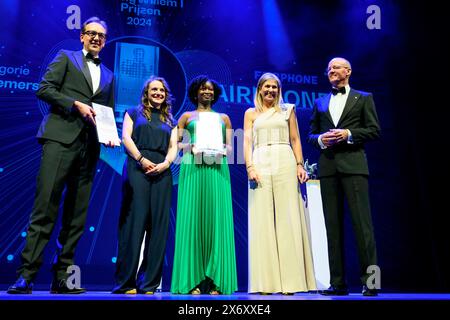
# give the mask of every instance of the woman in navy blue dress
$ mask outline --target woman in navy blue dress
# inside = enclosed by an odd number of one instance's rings
[[[141,104],[136,108],[127,110],[124,117],[122,139],[128,156],[124,168],[123,176],[124,180],[122,204],[119,225],[119,236],[118,253],[113,293],[136,294],[134,293],[153,294],[161,281],[170,213],[172,186],[172,177],[170,165],[177,156],[177,139],[176,124],[171,113],[171,96],[169,88],[165,80],[159,77],[152,77],[145,83],[141,97]],[[138,271],[141,246],[145,235],[145,245],[142,263]]]

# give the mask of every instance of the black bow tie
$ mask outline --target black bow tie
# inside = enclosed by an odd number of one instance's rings
[[[86,60],[88,61],[92,61],[95,63],[93,64],[99,65],[101,63],[101,59],[99,57],[95,58],[94,57],[91,53],[87,53],[86,56]]]
[[[346,88],[344,87],[338,88],[334,88],[334,86],[331,90],[331,91],[333,95],[337,95],[339,93],[345,94],[346,92]]]

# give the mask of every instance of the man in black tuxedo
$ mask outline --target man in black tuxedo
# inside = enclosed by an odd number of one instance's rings
[[[67,268],[74,264],[75,249],[84,229],[91,190],[100,149],[95,126],[95,114],[92,104],[93,102],[114,108],[114,96],[113,73],[100,63],[98,55],[105,45],[107,27],[105,23],[96,17],[87,20],[83,25],[80,37],[83,49],[79,51],[61,50],[49,65],[37,92],[37,97],[50,105],[49,113],[44,117],[37,135],[38,140],[42,145],[42,153],[40,169],[37,179],[37,186],[34,205],[32,210],[25,244],[22,254],[22,264],[18,270],[18,280],[8,289],[7,293],[31,293],[33,281],[42,263],[43,251],[49,240],[56,221],[63,191],[66,187],[66,192],[63,209],[62,225],[57,242],[57,253],[53,263],[53,279],[50,293],[82,293],[86,290],[82,288],[68,288],[67,283]],[[106,146],[113,146],[113,142],[109,142]]]
[[[367,296],[377,295],[377,289],[367,287],[367,267],[377,264],[376,248],[371,218],[368,184],[369,171],[363,144],[380,136],[380,128],[372,94],[351,89],[349,85],[349,78],[352,71],[350,63],[345,58],[334,58],[329,62],[327,71],[329,80],[333,88],[331,93],[316,100],[310,122],[309,142],[321,149],[318,165],[318,173],[320,181],[324,215],[327,232],[331,287],[319,293],[326,295],[347,295],[348,291],[345,278],[344,245],[344,199],[346,198],[357,243],[358,253],[360,261],[360,279],[363,285],[363,294]]]

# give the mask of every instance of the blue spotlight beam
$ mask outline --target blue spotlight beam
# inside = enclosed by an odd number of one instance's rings
[[[275,0],[265,0],[262,5],[264,20],[267,52],[270,63],[274,66],[280,69],[284,69],[288,67],[290,63],[294,60],[294,53],[287,34],[279,8]]]

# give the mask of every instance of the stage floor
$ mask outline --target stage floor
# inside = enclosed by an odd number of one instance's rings
[[[77,295],[67,294],[51,294],[47,291],[35,291],[31,294],[14,295],[8,294],[4,291],[0,291],[0,300],[77,300],[81,301],[86,300],[159,300],[168,300],[177,301],[181,300],[198,301],[218,301],[222,300],[229,301],[287,301],[291,300],[308,301],[322,300],[326,301],[330,300],[335,301],[358,301],[387,300],[391,301],[400,300],[406,301],[423,300],[445,300],[450,301],[450,293],[441,294],[431,293],[381,293],[376,297],[365,297],[357,293],[352,293],[347,296],[323,296],[317,293],[302,293],[291,296],[286,296],[279,294],[268,295],[250,294],[241,292],[230,295],[189,295],[173,294],[166,292],[158,292],[153,295],[143,295],[139,294],[135,295],[115,294],[105,291],[90,291],[86,293]]]

